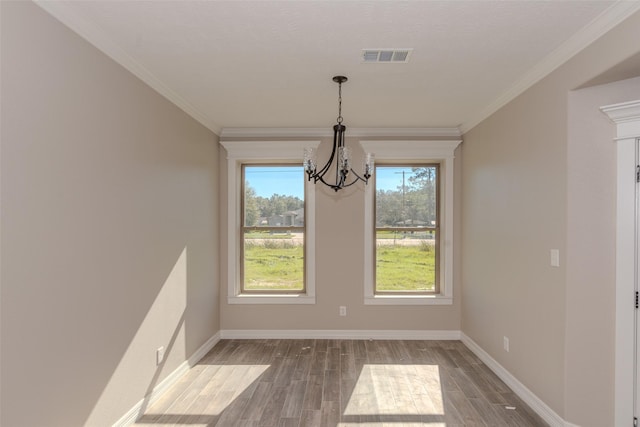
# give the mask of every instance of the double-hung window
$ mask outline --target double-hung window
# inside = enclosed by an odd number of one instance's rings
[[[365,151],[376,153],[376,168],[372,184],[365,188],[365,269],[364,304],[414,305],[453,304],[453,201],[454,151],[460,141],[404,141],[360,141]]]
[[[439,177],[439,164],[414,165],[394,164],[378,164],[375,171],[375,231],[376,235],[375,264],[375,295],[403,295],[438,294],[440,289],[439,276],[439,193],[438,189]]]
[[[242,208],[243,224],[241,228],[241,276],[240,285],[242,294],[281,293],[301,294],[305,292],[304,272],[305,268],[304,239],[305,232],[304,173],[302,166],[294,164],[268,165],[260,164],[242,164],[243,188]]]
[[[227,302],[233,304],[315,304],[315,259],[314,248],[315,186],[306,179],[302,165],[303,148],[317,146],[318,142],[282,141],[221,141],[227,152],[227,221],[228,225],[227,252]]]

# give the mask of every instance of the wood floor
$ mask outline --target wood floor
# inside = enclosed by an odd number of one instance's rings
[[[350,427],[355,426],[397,427],[422,426],[547,426],[545,422],[529,408],[471,352],[458,341],[302,340],[222,340],[193,368],[148,409],[135,426],[252,426],[302,427],[309,426]]]

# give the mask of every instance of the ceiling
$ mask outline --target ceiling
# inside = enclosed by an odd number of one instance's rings
[[[331,128],[337,116],[337,84],[331,80],[334,75],[346,75],[349,79],[343,86],[343,117],[348,128],[395,128],[468,130],[639,8],[640,2],[554,0],[548,1],[110,1],[38,1],[39,5],[94,44],[216,133],[231,135],[240,128]],[[363,63],[361,50],[381,48],[412,48],[409,63]]]

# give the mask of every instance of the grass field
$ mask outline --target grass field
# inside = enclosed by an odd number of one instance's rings
[[[298,291],[303,289],[304,261],[303,246],[284,239],[272,240],[255,240],[248,239],[245,243],[244,271],[245,285],[245,290],[273,290]],[[377,287],[379,291],[395,292],[410,291],[428,292],[434,290],[435,280],[435,251],[432,244],[425,242],[418,245],[377,245],[377,270],[376,275]]]
[[[303,289],[304,262],[303,245],[293,243],[284,239],[274,240],[265,240],[253,241],[248,238],[245,242],[244,275],[245,290],[278,290],[299,291]]]
[[[390,292],[417,291],[425,292],[434,291],[435,283],[435,251],[433,245],[425,242],[419,245],[406,246],[400,245],[378,245],[376,251],[376,282],[377,290]]]

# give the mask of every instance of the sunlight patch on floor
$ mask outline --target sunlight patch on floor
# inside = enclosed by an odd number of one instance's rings
[[[198,376],[194,377],[190,384],[197,386],[188,389],[168,408],[162,412],[154,413],[158,408],[152,406],[149,412],[139,419],[135,425],[151,424],[155,427],[182,425],[187,425],[191,427],[207,427],[250,388],[270,367],[270,365],[207,365]],[[204,387],[199,389],[197,382],[202,382]]]
[[[219,415],[225,409],[263,374],[271,365],[221,365],[212,379],[200,393],[198,400],[208,400],[208,405],[204,411],[196,411],[198,414],[211,415]]]
[[[444,415],[444,409],[439,369],[438,365],[398,365],[368,364],[363,366],[360,375],[344,411],[344,415],[391,415],[395,414],[412,415]],[[343,425],[358,425],[352,423],[340,424]]]
[[[399,427],[447,427],[446,423],[442,422],[419,422],[415,423],[407,422],[368,422],[364,423],[354,422],[341,423],[336,424],[336,427],[362,427],[365,425],[368,427],[392,427],[396,425]]]

